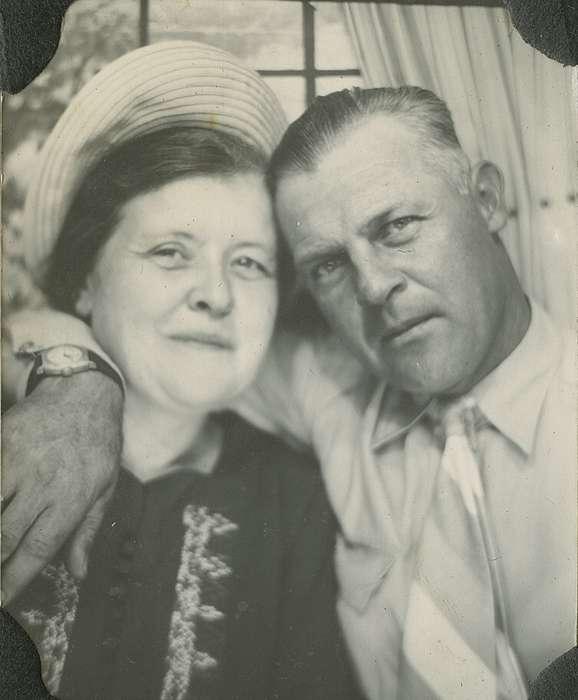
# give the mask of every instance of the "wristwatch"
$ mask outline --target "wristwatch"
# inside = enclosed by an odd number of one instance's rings
[[[123,385],[120,376],[108,363],[95,353],[83,347],[65,344],[67,345],[59,345],[31,353],[34,358],[33,365],[27,382],[26,395],[34,390],[39,383],[47,377],[56,376],[62,376],[66,377],[86,371],[99,371],[113,380],[123,391]]]

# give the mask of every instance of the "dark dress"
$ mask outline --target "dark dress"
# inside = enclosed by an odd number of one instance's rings
[[[78,587],[61,562],[55,562],[9,608],[37,643],[48,688],[63,700],[190,700],[266,700],[310,700],[358,698],[335,612],[336,589],[333,568],[335,524],[315,462],[229,413],[223,415],[225,442],[219,462],[211,477],[184,470],[144,484],[122,469],[116,494],[92,549],[87,579]]]

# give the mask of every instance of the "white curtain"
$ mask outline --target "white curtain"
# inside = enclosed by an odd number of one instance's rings
[[[344,10],[364,79],[368,87],[409,84],[430,88],[447,102],[452,112],[461,143],[473,162],[482,158],[494,161],[504,171],[509,221],[502,237],[526,291],[545,306],[561,323],[574,328],[576,319],[576,243],[577,223],[576,116],[574,110],[576,91],[571,70],[547,58],[525,43],[513,27],[505,10],[500,8],[345,3]]]

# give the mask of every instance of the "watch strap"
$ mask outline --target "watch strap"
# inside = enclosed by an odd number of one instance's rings
[[[64,373],[60,374],[47,374],[43,372],[39,372],[43,362],[42,353],[38,352],[34,353],[34,361],[28,379],[25,392],[25,395],[30,394],[38,385],[43,380],[48,377],[61,376],[69,376],[88,371],[95,371],[100,372],[114,381],[119,387],[124,395],[124,388],[122,380],[118,372],[101,357],[97,354],[87,349],[87,358],[92,365],[74,371],[69,374]]]

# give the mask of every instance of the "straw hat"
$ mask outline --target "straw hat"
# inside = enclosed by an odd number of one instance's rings
[[[286,119],[276,96],[257,73],[241,64],[232,54],[208,45],[187,41],[168,41],[137,49],[112,62],[90,80],[76,96],[62,115],[44,145],[37,162],[26,201],[24,216],[24,241],[26,263],[35,277],[40,278],[43,264],[51,252],[77,188],[90,167],[112,146],[163,127],[173,125],[212,128],[233,134],[270,155],[286,129]]]

